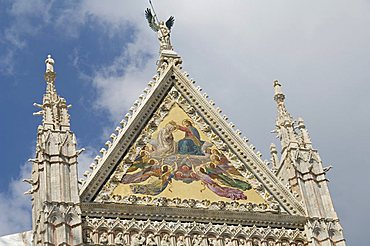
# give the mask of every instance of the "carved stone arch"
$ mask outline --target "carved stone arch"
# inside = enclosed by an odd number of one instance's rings
[[[173,231],[173,234],[180,234],[184,235],[184,236],[188,234],[188,231],[180,225],[178,225],[178,227],[177,225]]]
[[[156,235],[160,233],[161,232],[152,227],[148,227],[144,229],[143,228],[142,233],[146,234],[144,235],[151,234]]]
[[[158,229],[158,233],[163,234],[161,233],[166,233],[170,235],[173,233],[171,229],[166,225],[161,225]]]
[[[152,231],[153,231],[153,235],[154,234],[158,233],[158,228],[154,227],[152,223],[148,220],[149,221],[146,221],[144,225],[143,225],[141,229],[143,232]]]
[[[138,228],[137,223],[135,219],[132,219],[132,221],[131,219],[127,225],[127,229],[125,230],[129,231],[136,230],[141,230],[141,228]]]
[[[101,231],[108,231],[106,232],[110,231],[110,227],[105,223],[99,225],[95,228],[100,232]]]
[[[198,226],[194,226],[188,230],[188,234],[191,235],[203,234],[203,231],[201,230],[200,229]]]
[[[230,239],[234,238],[234,234],[233,234],[228,230],[224,230],[220,235],[221,237],[226,238],[230,238]]]
[[[216,232],[212,230],[209,230],[206,234],[207,237],[213,237],[218,238],[220,235]]]
[[[231,229],[232,234],[233,232],[233,237],[236,238],[240,236],[243,236],[245,234],[243,228],[244,227],[239,224],[237,227]]]
[[[116,218],[114,222],[111,223],[111,227],[113,231],[114,230],[118,229],[123,231],[124,229],[122,228],[126,228],[125,227],[124,223],[123,225],[120,219],[118,218]]]
[[[305,244],[303,243],[307,240],[301,235],[303,234],[298,230],[297,229],[292,238],[293,241],[299,243],[297,242],[301,242],[303,246]]]
[[[115,236],[119,233],[124,233],[124,231],[121,227],[117,226],[113,227],[112,227],[110,231],[111,231],[114,236]]]
[[[253,228],[253,229],[250,234],[249,236],[251,241],[252,241],[252,246],[253,244],[253,240],[255,239],[261,241],[264,237],[257,228]]]
[[[126,231],[128,231],[130,235],[133,235],[142,233],[142,231],[140,229],[136,228],[129,228],[131,229]]]

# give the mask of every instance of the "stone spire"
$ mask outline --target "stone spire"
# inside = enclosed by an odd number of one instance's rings
[[[293,119],[287,110],[285,104],[284,99],[285,101],[285,96],[282,91],[281,86],[282,85],[276,79],[274,82],[274,100],[276,101],[277,105],[277,109],[278,113],[276,121],[276,127],[275,131],[278,135],[279,140],[281,141],[282,151],[290,144],[297,144],[297,140],[293,125],[294,124]]]
[[[278,115],[276,121],[276,131],[281,142],[282,152],[281,150],[280,164],[278,165],[273,161],[273,168],[277,169],[276,174],[290,189],[292,193],[296,194],[298,198],[304,205],[306,209],[307,222],[306,227],[306,233],[311,241],[309,245],[319,246],[324,245],[332,246],[337,245],[344,246],[345,242],[341,225],[334,209],[330,194],[328,187],[328,181],[326,177],[326,173],[330,168],[323,168],[322,161],[317,150],[312,148],[312,142],[302,118],[298,118],[297,126],[293,126],[295,122],[287,110],[284,102],[285,96],[277,79],[274,83],[274,99],[277,104]],[[277,158],[275,146],[271,146],[271,153],[273,160]]]
[[[46,71],[44,76],[46,83],[46,92],[43,97],[43,104],[33,104],[42,109],[34,115],[43,115],[42,125],[38,127],[37,137],[36,154],[36,159],[29,160],[33,163],[32,174],[32,178],[26,181],[32,185],[32,189],[27,193],[32,194],[33,241],[33,245],[82,245],[81,212],[79,205],[80,201],[78,192],[77,157],[79,153],[76,149],[76,138],[73,132],[70,131],[69,115],[66,100],[58,95],[55,86],[56,74],[54,70],[54,61],[49,54],[45,61],[46,65]]]
[[[54,61],[49,54],[45,61],[46,67],[46,71],[44,77],[46,84],[46,92],[43,97],[43,104],[41,105],[36,103],[33,105],[40,107],[42,110],[34,114],[37,115],[43,115],[43,126],[45,129],[60,130],[67,130],[71,127],[69,122],[70,118],[68,111],[69,105],[67,106],[66,100],[58,95],[55,86],[56,74],[54,71]]]

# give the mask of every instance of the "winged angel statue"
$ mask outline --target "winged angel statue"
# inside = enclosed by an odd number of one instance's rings
[[[165,50],[172,50],[172,47],[170,39],[170,35],[171,29],[174,23],[175,19],[173,16],[170,16],[168,20],[164,23],[164,21],[159,21],[159,23],[157,23],[154,16],[149,8],[148,7],[145,11],[145,16],[148,21],[149,25],[153,31],[157,32],[158,34],[158,38],[160,42],[160,51]]]

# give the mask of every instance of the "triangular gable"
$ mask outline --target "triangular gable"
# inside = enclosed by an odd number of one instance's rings
[[[206,208],[212,209],[212,206],[226,206],[233,210],[250,210],[251,205],[258,211],[284,211],[290,214],[304,215],[304,208],[270,171],[260,157],[249,148],[240,136],[239,132],[233,130],[231,126],[200,92],[180,69],[181,59],[173,52],[166,54],[162,52],[161,61],[155,81],[149,83],[150,88],[146,89],[147,96],[141,95],[142,101],[136,103],[137,108],[132,112],[132,116],[127,116],[127,123],[113,142],[107,151],[101,151],[105,154],[81,188],[81,202],[112,202],[132,204],[134,199],[137,204],[155,205],[165,201],[166,205]],[[172,134],[174,146],[158,145],[160,140],[159,134],[166,126],[170,127],[176,127],[177,134]],[[194,129],[190,132],[183,120],[188,120]],[[181,188],[187,186],[193,193],[186,194]],[[220,160],[214,159],[215,154],[227,161],[220,164]],[[188,165],[183,165],[186,157]],[[200,200],[203,195],[206,199]],[[143,161],[148,156],[152,157]]]

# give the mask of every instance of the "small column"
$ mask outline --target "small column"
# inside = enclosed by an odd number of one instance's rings
[[[190,235],[187,234],[183,237],[185,237],[185,242],[186,246],[192,246],[192,239]]]
[[[124,239],[127,245],[131,245],[130,234],[127,230],[124,234]]]
[[[176,246],[177,244],[176,245],[177,238],[176,240],[176,235],[171,233],[169,236],[169,239],[172,246]]]

